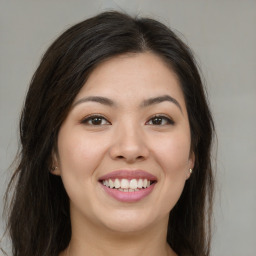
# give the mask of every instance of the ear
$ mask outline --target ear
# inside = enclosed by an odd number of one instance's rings
[[[52,164],[50,169],[50,173],[54,175],[60,176],[61,175],[59,162],[58,158],[57,153],[53,152],[52,155]]]
[[[194,168],[195,160],[195,153],[193,151],[190,153],[189,164],[189,168],[193,169]]]
[[[187,175],[187,179],[189,179],[193,172],[193,170],[195,162],[195,155],[193,151],[190,153],[190,155],[188,165]]]

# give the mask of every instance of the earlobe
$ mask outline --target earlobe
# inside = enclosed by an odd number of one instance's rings
[[[58,175],[59,177],[60,173],[61,175],[59,167],[57,166],[59,166],[57,158],[56,153],[52,153],[52,165],[50,169],[50,173],[54,175]]]
[[[190,168],[187,173],[187,178],[185,179],[189,179],[193,172],[194,171]]]
[[[195,153],[192,151],[190,155],[189,164],[189,168],[192,169],[194,168],[195,160]]]
[[[193,172],[194,165],[195,161],[195,156],[194,152],[191,152],[189,160],[189,170],[187,172],[187,179],[189,179]]]
[[[54,175],[58,175],[59,176],[60,175],[60,171],[58,167],[59,166],[52,166],[50,170],[50,173]]]

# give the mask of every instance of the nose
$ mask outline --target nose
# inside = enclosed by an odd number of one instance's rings
[[[112,145],[109,150],[111,158],[117,160],[122,160],[128,163],[133,163],[138,161],[142,161],[148,158],[149,154],[149,149],[147,145],[145,137],[143,133],[143,128],[134,125],[128,124],[130,125],[124,125],[124,124],[119,126],[115,132],[114,137],[112,140]]]

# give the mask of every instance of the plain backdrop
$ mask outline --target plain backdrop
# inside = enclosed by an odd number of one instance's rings
[[[59,34],[72,25],[104,10],[114,9],[157,19],[176,30],[179,36],[192,48],[204,74],[210,102],[216,126],[218,140],[217,153],[214,157],[217,169],[217,186],[214,213],[215,219],[212,256],[256,256],[256,250],[256,100],[256,0],[250,0],[144,0],[138,1],[128,0],[93,0],[5,0],[0,0],[0,149],[0,195],[3,196],[10,174],[8,167],[11,163],[16,153],[18,146],[18,121],[21,109],[30,80],[44,52],[50,44]],[[4,221],[2,217],[0,235],[4,232]],[[0,211],[4,210],[2,197],[0,203]]]

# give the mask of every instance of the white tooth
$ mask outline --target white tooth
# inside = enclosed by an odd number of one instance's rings
[[[130,192],[134,192],[135,190],[130,188],[129,191]]]
[[[120,188],[121,184],[120,186],[120,180],[119,179],[115,179],[114,184],[115,188]]]
[[[121,182],[120,186],[121,184],[121,188],[125,189],[129,188],[129,181],[126,179],[122,179]]]
[[[148,179],[147,183],[147,187],[151,186],[150,185],[150,181]]]
[[[124,192],[129,192],[129,190],[128,189],[124,189]]]
[[[110,179],[108,180],[109,184],[109,187],[112,188],[114,187],[114,182]]]
[[[103,180],[102,184],[105,185],[105,180]]]
[[[109,184],[109,183],[106,179],[105,182],[105,186],[107,186],[108,188]]]
[[[135,189],[135,191],[139,191],[139,189]]]
[[[125,189],[119,188],[118,190],[123,192],[124,190]]]
[[[143,187],[146,188],[147,186],[147,179],[144,179],[143,182]]]
[[[141,179],[139,179],[137,185],[138,188],[142,188],[143,186],[143,180]]]
[[[136,189],[137,187],[137,180],[136,179],[132,179],[131,181],[130,179],[130,184],[129,185],[130,189]]]

